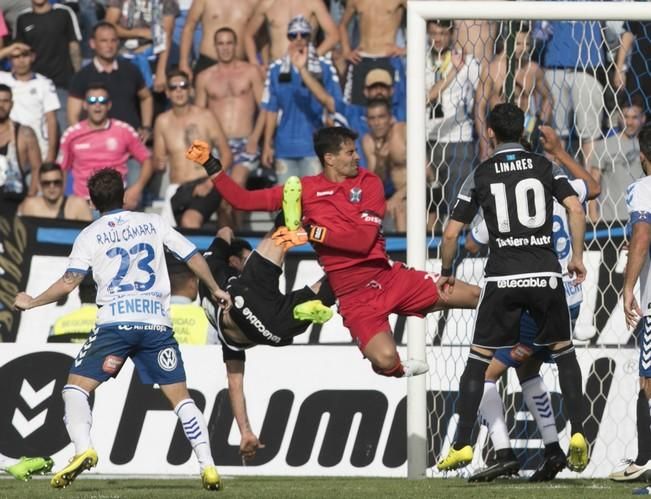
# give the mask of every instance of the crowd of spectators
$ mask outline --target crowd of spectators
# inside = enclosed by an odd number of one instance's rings
[[[236,183],[251,188],[284,182],[290,175],[313,175],[322,169],[311,147],[312,133],[323,125],[342,124],[356,130],[361,165],[379,174],[385,185],[388,231],[406,232],[406,91],[405,0],[386,0],[379,9],[375,0],[244,0],[237,2],[198,0],[2,0],[0,16],[0,177],[3,202],[21,203],[19,210],[23,215],[87,219],[89,211],[78,209],[88,197],[84,182],[96,168],[112,166],[122,174],[127,188],[125,207],[160,211],[173,225],[197,229],[209,224],[244,229],[248,220],[219,197],[200,168],[183,158],[185,149],[195,138],[210,142]],[[537,125],[544,123],[554,126],[569,148],[602,184],[602,196],[589,208],[592,222],[624,220],[624,187],[640,175],[636,135],[650,112],[651,23],[454,21],[434,20],[427,22],[428,46],[426,73],[428,107],[423,120],[428,138],[429,229],[440,227],[469,171],[492,154],[485,123],[490,108],[503,101],[515,102],[526,112],[526,144],[537,150]]]

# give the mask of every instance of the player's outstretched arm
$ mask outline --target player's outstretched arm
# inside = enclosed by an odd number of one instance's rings
[[[262,189],[251,192],[241,187],[227,175],[220,175],[221,170],[221,164],[218,159],[211,155],[209,144],[203,141],[195,140],[186,152],[186,158],[200,164],[206,169],[206,173],[210,176],[216,189],[234,209],[248,211],[274,211],[281,208],[282,200],[282,185],[267,189]]]
[[[630,328],[634,328],[642,314],[642,312],[635,298],[634,289],[635,284],[641,272],[645,262],[648,249],[651,242],[651,225],[645,222],[638,222],[633,224],[632,234],[629,247],[627,264],[624,275],[623,294],[624,309],[627,326]]]
[[[23,292],[19,293],[16,297],[14,303],[14,308],[21,310],[27,310],[58,301],[69,294],[72,291],[81,283],[86,273],[72,270],[67,270],[61,278],[60,278],[41,294],[34,298]]]
[[[207,287],[210,290],[213,300],[221,305],[225,311],[229,310],[231,308],[232,304],[231,298],[229,294],[221,289],[216,282],[213,277],[209,267],[204,257],[199,253],[195,253],[186,263],[191,270]]]
[[[600,194],[601,190],[600,185],[588,171],[574,159],[575,158],[566,151],[560,138],[553,128],[542,124],[539,128],[541,135],[541,141],[546,152],[555,157],[556,161],[562,165],[576,178],[583,180],[587,186],[587,199],[596,199]]]
[[[565,197],[562,202],[567,211],[570,231],[572,251],[572,257],[568,265],[568,271],[575,276],[575,284],[579,284],[585,279],[586,271],[583,261],[584,235],[585,233],[585,213],[577,196],[575,195]]]
[[[244,369],[245,363],[241,360],[230,360],[225,360],[228,382],[229,397],[233,414],[238,426],[241,435],[240,452],[244,461],[249,461],[254,458],[258,448],[264,448],[251,428],[247,411],[243,385],[244,383]]]
[[[449,219],[444,229],[440,251],[442,263],[441,276],[437,282],[437,285],[442,295],[447,286],[453,287],[455,283],[455,279],[452,267],[457,251],[458,238],[464,226],[462,222],[453,219]]]

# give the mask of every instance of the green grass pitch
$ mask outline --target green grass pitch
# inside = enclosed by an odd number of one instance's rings
[[[543,484],[530,484],[523,480],[499,480],[489,484],[469,484],[458,478],[442,479],[438,478],[413,481],[400,478],[348,478],[262,477],[226,477],[224,490],[216,492],[201,490],[200,479],[101,479],[86,477],[82,475],[68,489],[56,490],[49,487],[49,480],[37,478],[25,483],[10,479],[0,479],[0,498],[105,499],[139,498],[148,499],[181,499],[217,497],[226,498],[295,499],[320,498],[354,499],[361,498],[448,498],[452,499],[471,498],[487,498],[566,499],[583,498],[588,499],[626,497],[632,497],[632,490],[644,484],[621,484],[606,480],[558,480]]]

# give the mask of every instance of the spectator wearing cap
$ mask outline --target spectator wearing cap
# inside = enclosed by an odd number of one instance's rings
[[[32,128],[38,141],[42,159],[46,161],[53,161],[56,155],[57,141],[57,123],[56,112],[60,107],[55,86],[51,80],[44,76],[33,71],[32,66],[35,56],[34,52],[29,47],[17,44],[11,53],[11,60],[12,72],[0,72],[0,82],[12,88],[14,104],[11,114],[11,119]]]
[[[318,56],[313,46],[309,42],[311,34],[311,26],[303,16],[295,16],[288,25],[287,36],[289,44],[287,53],[271,65],[268,71],[262,101],[262,108],[267,111],[262,163],[267,166],[275,165],[279,183],[283,183],[290,176],[303,176],[317,174],[321,171],[321,165],[313,150],[312,133],[324,125],[324,106],[303,83],[302,73],[307,72],[322,85],[325,90],[336,101],[340,101],[342,97],[336,70],[328,60]],[[304,57],[304,68],[301,73],[292,62],[293,57]]]
[[[291,58],[295,67],[300,68],[299,72],[306,86],[314,96],[333,116],[335,122],[342,124],[356,131],[359,136],[356,142],[356,146],[362,167],[368,164],[361,142],[362,137],[369,132],[369,126],[367,120],[367,104],[361,105],[350,104],[341,99],[336,99],[328,93],[321,83],[305,68],[306,63],[304,55],[297,53]],[[367,72],[365,79],[364,95],[367,103],[381,99],[387,101],[391,110],[393,121],[404,122],[406,118],[405,109],[391,105],[393,98],[393,80],[390,72],[379,68]]]
[[[153,173],[149,150],[143,145],[134,129],[129,124],[108,117],[111,104],[109,92],[102,84],[90,85],[86,93],[84,109],[89,117],[70,128],[62,135],[58,161],[64,170],[71,170],[73,177],[73,194],[89,200],[87,181],[96,170],[107,167],[113,168],[120,172],[126,181],[127,161],[130,156],[141,163],[140,175],[134,185],[128,185],[124,198],[124,208],[133,210],[138,206],[143,190]]]
[[[62,131],[67,127],[67,118],[65,110],[68,92],[68,87],[74,73],[81,68],[81,52],[80,48],[81,34],[76,15],[71,8],[61,4],[51,4],[46,0],[32,0],[32,6],[30,10],[19,15],[17,21],[16,40],[29,45],[35,51],[34,71],[45,76],[54,82],[61,105],[57,113],[57,119]]]
[[[392,82],[395,86],[394,94],[402,101],[406,100],[405,69],[403,57],[405,53],[404,47],[398,47],[396,43],[406,5],[406,0],[382,0],[380,9],[378,2],[371,0],[347,0],[345,10],[339,24],[339,32],[341,39],[342,55],[349,63],[344,94],[345,101],[362,106],[366,100],[364,95],[365,79],[368,72],[380,67],[392,74]],[[352,48],[347,31],[348,24],[357,15],[360,33],[358,46]]]
[[[267,31],[269,36],[269,44],[270,62],[280,58],[287,52],[289,41],[286,36],[286,27],[293,19],[300,17],[310,21],[311,32],[316,35],[319,30],[323,35],[322,40],[316,48],[316,53],[320,56],[324,56],[332,50],[339,40],[337,27],[330,15],[323,0],[302,0],[298,2],[294,0],[258,0],[254,11],[249,19],[243,34],[243,41],[248,61],[253,64],[259,64],[258,55],[256,49],[256,37],[259,31]],[[317,43],[314,36],[312,42]]]

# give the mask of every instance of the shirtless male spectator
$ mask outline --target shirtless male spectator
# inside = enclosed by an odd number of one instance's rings
[[[256,113],[263,94],[264,82],[256,66],[236,58],[237,35],[231,28],[225,27],[216,31],[214,37],[218,63],[201,73],[196,80],[196,89],[195,102],[198,107],[208,108],[219,122],[228,140],[228,144],[233,155],[232,168],[230,172],[231,178],[241,186],[245,186],[249,173],[255,166],[255,161],[258,154],[258,144],[264,128],[264,112],[259,112],[256,121]],[[181,156],[184,151],[178,151]]]
[[[180,49],[179,69],[187,73],[192,80],[202,71],[218,62],[217,48],[212,34],[225,27],[231,28],[236,35],[237,44],[236,56],[240,61],[244,59],[245,53],[243,40],[245,27],[252,16],[259,0],[240,0],[236,2],[217,2],[209,0],[193,0],[183,30]],[[192,70],[190,66],[190,57],[195,29],[200,22],[203,34],[199,50],[199,55]]]
[[[255,40],[256,34],[266,21],[270,36],[270,62],[280,58],[288,51],[287,27],[290,21],[294,18],[301,15],[308,19],[312,27],[312,34],[316,33],[319,26],[323,30],[325,37],[321,44],[315,49],[318,56],[323,56],[333,48],[339,40],[337,27],[330,15],[323,0],[260,0],[251,18],[247,24],[244,34],[244,43],[247,59],[254,64],[258,64]]]
[[[466,20],[457,20],[454,22],[456,35],[455,40],[456,46],[466,54],[471,54],[481,63],[487,63],[493,58],[495,41],[497,30],[497,23],[494,21]]]
[[[42,163],[40,151],[36,135],[29,126],[23,125],[10,119],[10,115],[13,105],[12,89],[5,84],[0,83],[0,170],[3,174],[0,180],[0,202],[14,202],[16,206],[26,195],[33,196],[38,193],[37,175]],[[30,185],[26,186],[25,177],[29,170],[32,174]]]
[[[513,58],[515,62],[515,78],[513,102],[525,112],[525,133],[529,139],[540,123],[549,123],[552,117],[553,98],[545,80],[544,72],[538,64],[530,60],[531,44],[529,23],[517,21],[511,23],[511,29],[516,32]],[[475,98],[475,128],[480,139],[479,144],[481,161],[485,160],[489,155],[490,150],[489,139],[487,135],[486,118],[489,110],[506,100],[504,95],[508,60],[505,46],[488,65],[482,65],[482,70]]]
[[[84,199],[73,195],[68,196],[64,195],[64,177],[60,165],[52,162],[43,163],[38,173],[41,195],[25,198],[19,209],[19,215],[24,216],[58,219],[88,221],[92,221],[92,214],[88,204]]]
[[[363,86],[365,75],[374,68],[382,68],[394,75],[393,79],[396,84],[404,86],[404,64],[400,56],[405,55],[405,50],[396,46],[396,37],[406,5],[406,0],[386,0],[382,2],[371,0],[348,0],[344,13],[339,24],[339,34],[341,38],[342,52],[343,57],[350,63],[348,70],[345,92],[346,101],[360,105],[364,103]],[[347,29],[350,22],[357,13],[360,32],[360,42],[358,47],[351,47]],[[396,78],[396,72],[401,76]]]
[[[367,120],[370,131],[362,138],[362,146],[368,162],[368,170],[373,172],[381,178],[384,184],[386,201],[386,213],[392,219],[395,231],[400,232],[405,232],[407,228],[406,213],[407,178],[406,173],[406,159],[407,155],[406,142],[406,124],[402,122],[394,122],[388,101],[383,99],[376,99],[369,102],[367,110]]]
[[[169,209],[170,199],[176,224],[188,228],[200,228],[219,207],[221,197],[214,189],[203,168],[186,159],[184,155],[187,148],[197,139],[206,141],[218,149],[220,157],[225,165],[231,165],[232,157],[225,134],[212,112],[190,102],[190,84],[188,75],[181,71],[175,70],[167,75],[167,96],[171,105],[171,109],[163,113],[156,119],[154,131],[154,162],[157,169],[165,169],[166,165],[170,165],[170,185],[167,192],[165,210]],[[163,215],[171,222],[169,213]]]

